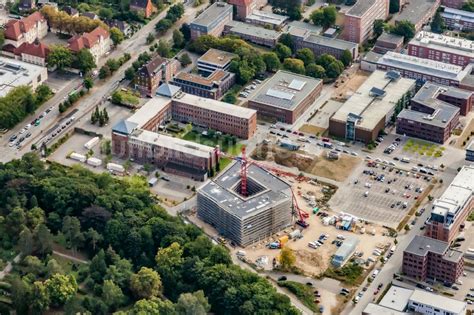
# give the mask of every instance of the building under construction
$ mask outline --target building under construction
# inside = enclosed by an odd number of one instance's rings
[[[246,162],[245,155],[240,162],[235,162],[225,170],[215,179],[209,182],[198,191],[197,200],[197,213],[200,218],[217,229],[219,233],[243,247],[268,237],[284,229],[292,224],[292,194],[290,185],[259,166]]]

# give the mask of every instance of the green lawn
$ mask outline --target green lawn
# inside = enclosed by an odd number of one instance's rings
[[[220,150],[231,155],[239,155],[242,148],[242,144],[238,143],[234,144],[230,140],[229,136],[221,135],[216,135],[212,137],[204,136],[199,133],[195,131],[190,131],[183,136],[182,139],[214,147],[218,145],[220,146]],[[220,169],[223,169],[222,165]]]
[[[425,155],[431,157],[441,157],[445,148],[433,143],[426,142],[421,140],[409,139],[406,143],[403,148],[403,151],[420,155]]]
[[[278,285],[286,288],[291,292],[306,306],[310,309],[315,312],[318,310],[317,304],[314,302],[315,298],[313,292],[313,288],[297,282],[291,281],[278,281]]]
[[[363,268],[360,266],[349,262],[341,268],[336,269],[331,267],[326,270],[324,274],[326,276],[343,282],[350,285],[355,285],[361,283],[363,279],[362,274],[363,276]]]

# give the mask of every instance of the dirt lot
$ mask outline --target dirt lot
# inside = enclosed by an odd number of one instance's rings
[[[344,79],[344,83],[340,83],[339,88],[338,86],[337,90],[332,94],[335,95],[334,99],[338,101],[345,101],[349,97],[360,87],[370,74],[370,72],[365,71],[361,70],[357,70],[357,72],[349,78]],[[341,82],[340,78],[337,82]]]
[[[296,167],[298,170],[338,181],[344,181],[350,174],[357,165],[361,163],[361,159],[359,158],[347,155],[341,155],[339,160],[328,160],[323,152],[318,156],[308,154],[302,151],[289,151],[278,146],[271,144],[267,145],[263,144],[258,147],[255,152],[259,152],[259,156],[252,155],[253,158],[262,159],[269,161],[273,161],[278,164],[288,167]]]

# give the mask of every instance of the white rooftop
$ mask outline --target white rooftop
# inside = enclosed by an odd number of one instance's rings
[[[413,292],[413,290],[400,287],[396,286],[392,286],[387,292],[379,303],[380,306],[386,307],[400,312],[404,311]]]
[[[394,109],[399,99],[406,93],[413,88],[415,84],[415,80],[401,77],[396,80],[391,81],[386,75],[385,71],[375,70],[358,89],[340,108],[330,119],[334,120],[346,122],[350,113],[362,117],[356,127],[364,129],[371,130],[389,113]],[[375,97],[372,92],[373,87],[386,93],[381,97]]]
[[[465,165],[459,172],[440,198],[436,199],[433,204],[432,213],[440,215],[444,217],[449,213],[456,215],[474,195],[474,166]]]
[[[410,56],[390,51],[389,51],[378,60],[377,64],[417,72],[431,75],[442,78],[461,81],[470,71],[471,67],[466,67],[463,71],[462,67],[437,61]]]
[[[249,21],[257,21],[278,26],[285,22],[289,17],[288,16],[280,15],[269,12],[257,10],[255,10],[245,18]]]
[[[452,37],[440,34],[424,31],[420,31],[410,42],[409,44],[418,45],[452,53],[464,55],[474,59],[474,43],[473,41],[458,37]]]
[[[171,103],[171,100],[172,99],[160,96],[155,96],[146,103],[130,117],[126,120],[129,122],[136,123],[137,125],[136,129],[140,129],[144,125],[154,116],[160,112],[163,108]]]
[[[146,130],[136,130],[130,138],[130,142],[133,143],[135,139],[140,143],[146,143],[160,147],[167,148],[172,150],[181,152],[185,154],[189,154],[194,156],[198,156],[204,158],[208,158],[210,154],[214,151],[214,148],[200,144],[165,135]]]
[[[413,293],[410,298],[410,302],[414,302],[417,303],[431,306],[433,308],[446,311],[455,314],[464,314],[466,309],[466,302],[461,301],[451,298],[440,295],[435,294],[422,290],[415,289]]]
[[[46,68],[28,63],[4,57],[0,57],[0,97],[4,96],[14,88],[24,85],[31,86],[34,80],[41,78],[41,80],[37,82],[39,83],[47,79],[47,72]]]
[[[255,110],[239,106],[233,105],[216,100],[201,97],[194,95],[184,93],[180,93],[175,97],[173,99],[174,101],[189,104],[194,106],[221,113],[226,114],[230,114],[234,116],[246,119],[249,119],[257,114]]]

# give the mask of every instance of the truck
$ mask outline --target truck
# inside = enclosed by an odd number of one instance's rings
[[[371,276],[373,280],[379,273],[381,271],[378,269],[376,269],[372,274]]]
[[[68,157],[74,160],[80,161],[80,162],[84,163],[86,160],[87,159],[84,155],[74,152]]]
[[[99,143],[100,139],[99,137],[95,137],[93,138],[84,144],[84,147],[89,150],[93,148],[95,145]]]
[[[391,247],[390,252],[392,255],[396,250],[396,245],[395,245]]]
[[[95,167],[102,165],[102,160],[101,160],[97,158],[91,157],[87,159],[87,164],[92,166]]]
[[[107,163],[107,170],[118,173],[124,173],[125,171],[124,167],[121,165],[114,163]]]

